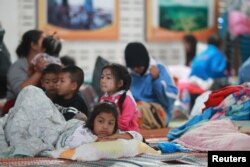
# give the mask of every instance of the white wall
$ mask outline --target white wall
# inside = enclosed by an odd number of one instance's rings
[[[75,42],[69,41],[64,41],[61,55],[67,54],[73,57],[77,60],[77,65],[81,67],[85,72],[87,82],[91,79],[93,69],[96,57],[100,55],[113,62],[124,63],[123,55],[124,49],[127,43],[133,41],[139,41],[144,42],[151,55],[158,59],[163,63],[167,65],[174,64],[184,64],[184,54],[182,44],[179,42],[147,42],[145,39],[145,4],[146,0],[119,0],[120,23],[119,24],[120,29],[119,32],[119,40],[115,41],[88,41],[84,40]],[[15,50],[23,33],[28,30],[36,27],[37,22],[36,17],[37,12],[36,8],[37,2],[36,0],[0,0],[0,21],[6,32],[4,39],[11,55],[12,62],[16,60]]]

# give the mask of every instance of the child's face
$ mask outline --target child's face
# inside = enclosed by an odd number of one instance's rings
[[[58,79],[57,86],[58,95],[63,96],[65,98],[69,97],[70,99],[72,95],[76,90],[77,88],[77,84],[76,83],[71,81],[70,74],[71,73],[59,73]]]
[[[57,89],[58,75],[53,73],[49,73],[45,74],[42,78],[41,82],[41,86],[46,90],[47,94],[51,95],[56,94],[57,94]]]
[[[185,52],[189,52],[191,48],[190,42],[189,44],[187,41],[183,41],[184,47]]]
[[[116,119],[115,118],[112,114],[112,113],[101,112],[101,113],[97,115],[94,121],[94,130],[93,130],[95,135],[99,137],[103,137],[107,136],[112,135],[115,127],[115,123]]]
[[[108,69],[104,69],[101,75],[100,84],[100,90],[104,93],[113,94],[116,90],[117,88],[115,82],[115,78],[111,72],[111,70],[107,68]]]
[[[137,66],[139,67],[134,67],[130,69],[135,73],[140,75],[141,74],[144,72],[145,68],[144,66]]]

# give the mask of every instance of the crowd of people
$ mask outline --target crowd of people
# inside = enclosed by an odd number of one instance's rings
[[[16,50],[18,57],[17,61],[12,64],[7,75],[8,82],[7,101],[3,108],[3,115],[8,113],[15,104],[18,94],[26,87],[32,85],[41,88],[50,100],[67,121],[73,119],[78,119],[84,121],[66,141],[68,146],[74,147],[84,143],[120,139],[136,139],[142,141],[143,137],[140,135],[139,130],[145,128],[150,129],[167,127],[169,123],[172,119],[175,101],[182,96],[183,90],[187,90],[191,94],[200,94],[206,91],[202,85],[200,85],[201,81],[205,82],[210,79],[215,80],[228,77],[227,60],[221,48],[222,43],[218,35],[211,36],[208,40],[208,45],[206,49],[196,55],[196,49],[197,41],[195,36],[189,34],[183,38],[183,42],[186,56],[186,61],[185,66],[190,68],[189,82],[184,84],[173,79],[173,74],[169,72],[167,67],[156,60],[151,56],[143,43],[139,42],[129,42],[125,48],[124,55],[125,65],[114,63],[110,63],[102,68],[99,85],[102,95],[91,112],[79,91],[84,82],[84,71],[76,65],[75,61],[70,56],[60,57],[60,53],[62,46],[61,40],[54,35],[47,35],[43,32],[38,30],[29,30],[23,34],[22,39]],[[249,78],[246,74],[249,67],[249,59],[242,66],[239,71],[240,83],[249,82]],[[148,121],[148,114],[154,115]],[[199,79],[194,82],[193,76]],[[197,93],[197,89],[203,90]]]

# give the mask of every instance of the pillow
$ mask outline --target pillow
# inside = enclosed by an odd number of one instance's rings
[[[102,92],[100,91],[99,84],[100,77],[102,69],[105,65],[109,64],[109,62],[105,59],[100,56],[98,56],[96,60],[96,61],[93,73],[92,81],[92,85],[95,91],[99,97],[101,96]]]
[[[129,157],[133,157],[140,154],[145,153],[149,154],[158,155],[162,153],[160,152],[155,150],[144,143],[140,141],[132,139],[130,140],[119,139],[114,141],[101,142],[97,142],[85,144],[75,148],[64,148],[53,151],[46,151],[44,155],[54,158],[59,158],[75,160],[82,161],[94,161],[106,158],[114,158]]]

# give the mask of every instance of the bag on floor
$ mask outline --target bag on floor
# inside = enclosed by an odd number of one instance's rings
[[[140,129],[157,129],[166,127],[167,123],[167,116],[165,111],[162,106],[156,103],[151,103],[145,102],[139,101],[141,102],[137,102],[137,104],[138,108],[141,113],[141,117],[139,119],[139,123]]]

